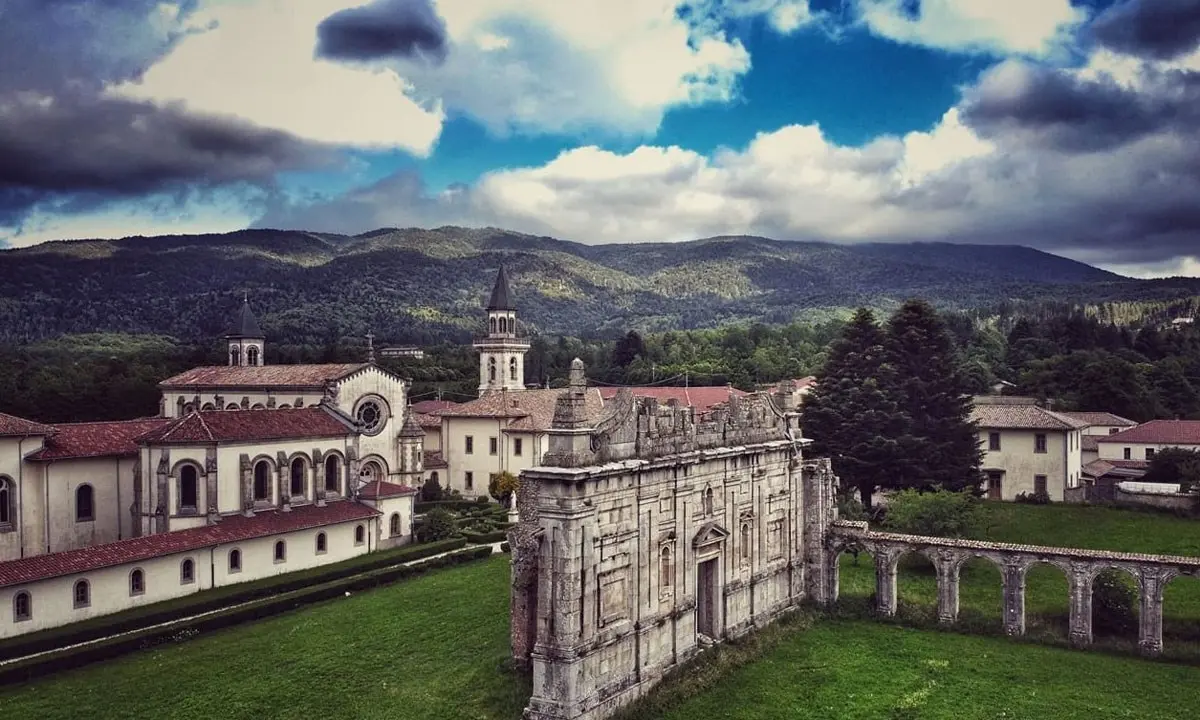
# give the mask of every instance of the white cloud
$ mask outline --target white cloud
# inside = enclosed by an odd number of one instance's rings
[[[873,33],[896,41],[955,51],[986,51],[1035,55],[1046,55],[1056,50],[1087,17],[1085,9],[1071,6],[1071,0],[921,0],[919,15],[914,19],[906,15],[906,0],[857,0],[862,20]]]
[[[811,9],[810,0],[708,0],[717,4],[710,7],[709,12],[733,18],[739,18],[764,16],[772,29],[783,34],[789,34],[816,21],[819,15]],[[692,0],[698,5],[703,4],[706,0]]]
[[[1141,279],[1149,279],[1175,277],[1200,277],[1200,256],[1188,256],[1174,258],[1165,262],[1143,264],[1139,263],[1125,264],[1097,263],[1097,266],[1118,274]]]
[[[359,3],[349,0],[251,0],[247,2],[212,2],[191,20],[194,27],[214,26],[188,36],[139,80],[111,88],[113,93],[163,104],[180,103],[191,111],[236,116],[268,128],[283,130],[312,141],[366,148],[402,148],[421,156],[429,153],[440,132],[444,113],[436,99],[420,104],[413,99],[411,86],[393,70],[383,68],[363,69],[315,58],[315,30],[320,21],[333,12]]]

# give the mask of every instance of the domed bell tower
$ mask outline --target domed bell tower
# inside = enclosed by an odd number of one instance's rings
[[[529,341],[518,337],[515,305],[512,301],[506,271],[501,265],[487,308],[487,331],[485,337],[475,342],[474,346],[480,353],[480,395],[499,390],[524,390],[524,357],[530,346]]]

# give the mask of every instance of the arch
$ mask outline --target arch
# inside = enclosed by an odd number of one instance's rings
[[[354,541],[356,546],[361,545],[365,543],[365,527],[362,523],[355,527]]]
[[[293,497],[306,497],[307,493],[307,478],[308,462],[307,457],[302,454],[298,454],[292,458],[289,464],[289,495]]]
[[[707,486],[703,492],[702,501],[702,511],[704,515],[709,515],[713,514],[714,510],[713,500],[714,496],[712,486]]]
[[[363,484],[376,481],[386,481],[389,472],[386,461],[377,455],[373,455],[364,459],[360,467],[360,480]]]
[[[183,397],[179,397],[176,402],[177,406],[177,415],[182,416],[186,413],[186,402]]]
[[[73,586],[73,605],[75,609],[90,607],[90,583],[85,579],[80,579]]]
[[[1055,559],[1035,559],[1024,568],[1026,633],[1039,635],[1048,634],[1060,637],[1066,637],[1069,629],[1070,607],[1070,566]]]
[[[315,544],[316,554],[323,554],[327,552],[327,536],[325,532],[319,532],[316,537]]]
[[[239,410],[241,409],[239,405],[235,403],[230,403],[226,405],[225,410],[230,411]]]
[[[435,484],[439,484],[439,475],[438,471],[432,471],[430,475],[430,480]]]
[[[936,612],[937,584],[937,573],[933,561],[926,552],[905,546],[896,548],[891,557],[890,571],[894,572],[897,610],[904,609],[906,612],[929,616]]]
[[[273,554],[274,558],[274,562],[279,563],[286,561],[286,544],[284,540],[279,540],[274,545],[274,549]]]
[[[14,487],[10,478],[6,476],[0,476],[0,526],[13,525],[15,516]]]
[[[324,459],[324,483],[325,491],[334,493],[341,494],[341,476],[342,458],[337,454],[331,453]]]
[[[236,548],[230,550],[228,557],[228,569],[230,573],[235,573],[240,572],[242,568],[241,555],[240,549]]]
[[[192,584],[195,580],[195,561],[191,558],[185,558],[180,565],[180,580],[181,584]]]
[[[493,334],[497,334],[497,320],[494,316],[489,318],[489,332]]]
[[[669,545],[665,545],[660,548],[659,555],[660,585],[660,590],[668,590],[673,587],[674,581],[674,572],[673,553],[672,549]]]
[[[91,485],[86,483],[76,487],[75,498],[75,516],[77,522],[87,522],[94,521],[95,517],[94,496],[94,490]]]
[[[129,592],[130,596],[138,596],[145,594],[145,576],[144,571],[140,568],[134,568],[129,575]]]
[[[1090,581],[1093,636],[1103,636],[1133,639],[1138,639],[1142,586],[1140,574],[1128,566],[1117,564],[1098,564],[1090,571]],[[1119,607],[1125,604],[1128,599],[1128,607]]]
[[[1163,635],[1175,642],[1183,641],[1193,643],[1200,642],[1200,612],[1197,608],[1195,598],[1200,597],[1200,570],[1189,573],[1177,573],[1162,585],[1162,627]]]
[[[246,353],[247,365],[252,366],[256,366],[260,365],[260,352],[258,346],[253,346],[248,347]]]
[[[751,539],[750,524],[747,522],[742,522],[740,530],[740,556],[743,563],[749,563],[751,558]]]
[[[32,619],[32,597],[30,592],[26,591],[20,591],[13,596],[13,622],[20,622]]]
[[[230,366],[241,366],[241,354],[239,346],[230,346]]]
[[[279,404],[278,409],[290,409],[293,407],[289,404],[285,403],[285,404],[280,405]]]
[[[489,357],[487,363],[488,383],[495,383],[497,378],[497,374],[496,359],[493,357]]]
[[[199,506],[199,467],[189,462],[179,464],[177,472],[178,480],[178,508],[181,513],[196,512]]]
[[[509,361],[509,372],[510,380],[515,381],[519,378],[517,376],[518,372],[518,361],[516,357],[512,357]]]
[[[985,553],[968,551],[960,554],[953,560],[958,590],[959,619],[998,629],[1002,627],[1004,618],[1004,567],[997,557]],[[936,599],[938,591],[935,572],[935,582],[929,595]],[[928,553],[936,557],[935,552]]]
[[[389,534],[392,538],[401,535],[401,517],[399,513],[393,513],[390,518],[389,525]]]
[[[217,409],[213,403],[209,402],[210,403],[204,403],[201,408],[202,411],[213,411]]]
[[[272,489],[271,476],[273,473],[273,465],[272,461],[266,458],[261,458],[254,463],[253,478],[253,500],[260,502],[270,502],[272,497]]]
[[[265,405],[261,403],[256,403],[251,406],[250,410],[262,410],[267,409]]]

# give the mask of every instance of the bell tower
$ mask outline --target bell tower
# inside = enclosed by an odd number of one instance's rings
[[[226,338],[228,346],[227,358],[229,366],[263,366],[265,337],[248,303],[248,295],[244,295],[243,303],[235,317]]]
[[[488,392],[499,390],[524,390],[524,357],[530,346],[530,342],[517,336],[516,309],[512,301],[506,270],[501,265],[487,307],[487,328],[485,337],[476,341],[473,346],[480,352],[480,379],[479,392],[481,396]]]

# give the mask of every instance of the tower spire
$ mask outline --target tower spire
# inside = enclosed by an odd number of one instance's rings
[[[265,342],[265,336],[248,302],[248,292],[243,290],[243,302],[234,316],[229,330],[225,336],[228,348],[228,364],[235,366],[245,365],[250,366],[262,365]]]
[[[513,299],[505,266],[500,265],[486,309],[487,323],[485,337],[475,343],[475,347],[480,353],[480,394],[497,390],[524,390],[524,357],[530,346],[529,341],[518,337],[515,305]]]
[[[371,363],[375,363],[375,356],[373,344],[374,334],[370,329],[366,335],[368,355],[367,362]]]

